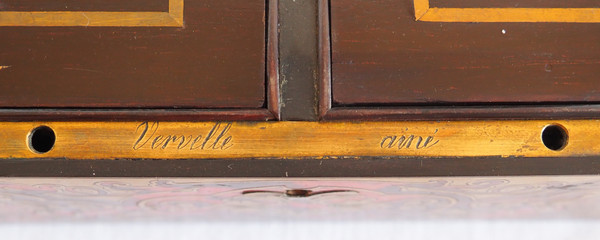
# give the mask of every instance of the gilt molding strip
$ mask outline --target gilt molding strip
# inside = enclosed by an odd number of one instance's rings
[[[191,159],[246,158],[297,158],[310,157],[323,158],[375,156],[405,157],[477,157],[481,156],[532,157],[600,156],[600,120],[538,120],[516,121],[448,121],[426,122],[0,122],[0,159],[21,158],[111,159]],[[45,153],[37,153],[31,149],[31,130],[45,125],[54,131],[56,138],[53,148]],[[549,150],[542,141],[541,132],[549,125],[562,126],[568,135],[567,145],[559,150]]]
[[[596,23],[600,22],[600,8],[440,8],[430,7],[429,0],[414,0],[415,16],[416,21],[433,22],[557,22],[580,23]]]
[[[183,18],[184,0],[169,0],[169,7],[168,12],[115,12],[93,11],[0,11],[0,26],[39,26],[43,27],[60,26],[83,26],[106,27],[183,27]]]

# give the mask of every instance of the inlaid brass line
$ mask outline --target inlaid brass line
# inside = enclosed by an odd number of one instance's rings
[[[38,26],[42,27],[61,26],[61,27],[72,26],[107,27],[183,27],[183,18],[184,0],[169,0],[169,8],[168,12],[121,12],[99,11],[0,11],[0,26]]]
[[[600,23],[600,8],[440,8],[430,7],[429,0],[414,0],[415,16],[416,21],[433,22],[557,22],[580,23]]]

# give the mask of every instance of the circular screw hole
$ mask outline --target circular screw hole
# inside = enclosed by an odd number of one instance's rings
[[[46,153],[50,151],[54,146],[56,138],[54,131],[50,127],[46,126],[39,126],[31,131],[28,138],[29,142],[29,148],[34,152],[40,154]]]
[[[541,139],[544,145],[549,149],[555,151],[559,151],[565,148],[568,142],[568,136],[567,132],[565,128],[559,125],[547,125],[542,131]]]

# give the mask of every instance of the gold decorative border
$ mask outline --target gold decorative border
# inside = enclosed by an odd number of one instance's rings
[[[0,11],[0,26],[40,26],[44,27],[57,26],[88,26],[107,27],[111,26],[116,27],[183,27],[183,18],[184,0],[169,0],[169,12],[111,12],[89,11],[45,11],[41,12],[31,11]]]
[[[0,122],[0,159],[21,158],[113,159],[131,158],[136,159],[172,159],[247,158],[360,157],[364,156],[419,157],[478,157],[482,156],[533,157],[600,156],[600,120],[535,120],[519,121],[508,121],[377,122]],[[33,151],[31,145],[31,131],[41,126],[51,127],[56,136],[53,148],[44,154]],[[548,149],[542,141],[541,132],[549,125],[561,126],[569,137],[566,146],[557,150]]]
[[[581,23],[596,23],[600,22],[600,8],[431,8],[428,0],[414,0],[415,15],[416,21],[433,22],[558,22]]]

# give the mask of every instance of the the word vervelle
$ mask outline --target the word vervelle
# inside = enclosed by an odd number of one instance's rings
[[[143,148],[160,149],[175,148],[179,150],[225,150],[233,146],[233,137],[228,133],[232,127],[232,123],[217,123],[213,124],[210,130],[205,134],[191,134],[187,133],[163,135],[159,134],[159,122],[143,122],[137,126],[136,130],[137,138],[133,145],[133,150],[138,150]]]

